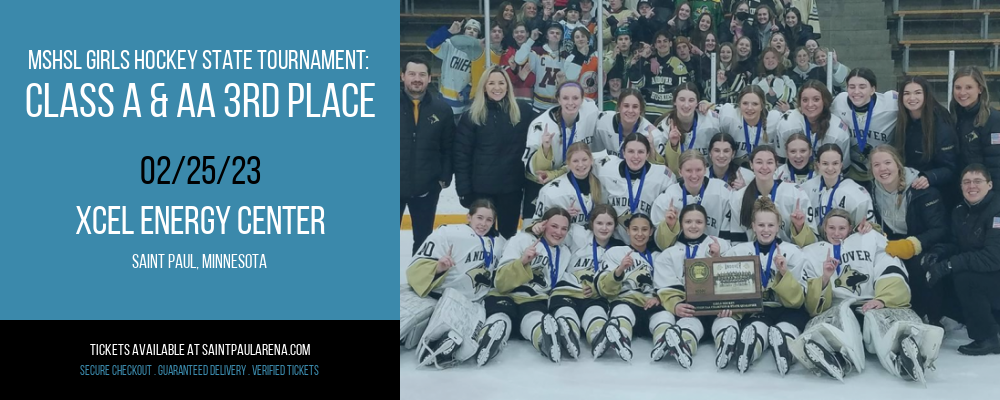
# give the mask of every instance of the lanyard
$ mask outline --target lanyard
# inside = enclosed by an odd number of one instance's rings
[[[777,251],[776,246],[776,241],[773,241],[770,246],[766,267],[763,268],[762,279],[763,288],[767,289],[771,273],[771,267],[774,253]],[[756,253],[759,257],[760,253],[759,244],[756,242],[754,244]]]
[[[653,267],[652,269],[653,264],[651,251],[647,248],[645,252],[639,252],[639,251],[632,248],[633,252],[639,253],[640,256],[647,261],[649,266],[650,276],[654,275],[653,274]],[[630,256],[632,255],[627,255]]]
[[[695,203],[701,205],[704,198],[704,194],[706,189],[708,185],[708,179],[705,179],[701,187],[699,194],[694,199]],[[689,194],[684,184],[681,184],[682,190],[682,200],[683,206],[687,206],[687,197]]]
[[[485,268],[488,270],[492,269],[492,264],[494,256],[495,241],[493,237],[490,237],[491,246],[488,252],[486,249],[485,242],[483,237],[479,236],[479,238],[483,247],[484,255],[484,260]]]
[[[691,149],[695,146],[696,139],[698,120],[698,115],[696,111],[693,120],[692,127],[690,132],[691,134],[691,138],[687,149]],[[683,139],[680,144],[681,152],[685,151],[684,144],[683,146]]]
[[[836,266],[836,272],[839,277],[841,270],[840,271],[841,248],[841,244],[836,244],[838,245],[834,245],[834,257],[837,261]]]
[[[844,181],[839,177],[837,183],[831,188],[827,204],[823,207],[822,198],[822,191],[825,187],[825,179],[821,179],[821,183],[819,201],[822,208],[822,213],[819,219],[818,226],[822,227],[822,223],[826,215],[831,211],[834,198],[836,191],[841,183]]]
[[[644,166],[641,174],[639,186],[634,198],[632,192],[632,181],[631,176],[627,176],[626,179],[628,186],[628,199],[630,211],[634,215],[640,203],[640,197],[643,189],[645,177],[647,171]],[[629,171],[626,171],[626,174],[629,174]],[[626,165],[626,169],[628,168]]]
[[[857,112],[852,111],[851,116],[852,114],[853,123],[855,131],[855,135],[861,154],[865,154],[865,150],[867,146],[868,134],[870,125],[872,118],[872,114],[875,107],[875,102],[876,98],[873,96],[869,105],[866,118],[864,131],[860,131],[857,118]]]
[[[619,123],[618,126],[618,131],[619,145],[620,149],[624,139],[623,131],[624,130],[620,113],[618,116]],[[631,133],[636,133],[640,124],[638,119],[634,125]],[[620,153],[624,153],[621,150]]]
[[[558,247],[556,247],[556,252],[555,263],[553,264],[552,252],[544,237],[541,241],[547,252],[550,269],[550,288],[554,288],[558,280],[558,265],[560,265],[559,261],[561,253],[561,249]]]
[[[814,152],[817,147],[818,141],[818,137],[814,139],[812,133],[811,128],[811,124],[808,119],[808,118],[803,115],[805,126],[805,134],[809,142],[812,143],[812,148]]]
[[[574,140],[577,127],[577,123],[575,121],[572,127],[572,130],[567,143],[567,138],[565,133],[566,129],[565,124],[565,120],[562,118],[560,118],[562,134],[562,142],[563,146],[562,151],[562,159],[565,164],[566,160],[566,155],[568,148],[568,146],[572,144]]]
[[[776,200],[775,200],[778,187],[781,182],[780,180],[775,180],[771,191],[770,194],[770,199],[771,201],[776,203]]]
[[[693,246],[693,250],[690,246],[685,246],[685,253],[686,259],[691,259],[695,258],[700,244]]]
[[[743,126],[745,135],[745,139],[747,148],[746,151],[748,154],[752,152],[753,148],[759,143],[762,125],[762,120],[759,120],[756,126],[756,135],[755,140],[751,146],[749,128],[744,118],[743,122]]]
[[[600,247],[598,243],[596,241],[596,236],[593,240],[593,244],[592,248],[593,252],[593,261],[592,261],[594,272],[597,272],[599,267],[598,248]],[[606,248],[603,250],[607,250]],[[610,241],[609,244],[610,246]]]
[[[572,184],[574,188],[582,211],[585,219],[589,219],[589,214],[586,203],[584,201],[583,197],[576,179],[572,172],[568,174]]]

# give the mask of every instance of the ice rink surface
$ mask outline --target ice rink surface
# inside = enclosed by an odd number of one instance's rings
[[[803,400],[821,399],[860,400],[877,399],[894,400],[938,399],[981,400],[1000,399],[1000,355],[973,357],[958,354],[957,347],[970,341],[964,329],[947,332],[935,370],[927,373],[927,387],[894,377],[884,370],[875,355],[869,355],[864,373],[853,372],[841,383],[825,376],[815,376],[796,363],[784,378],[776,370],[774,360],[769,351],[744,375],[740,375],[733,362],[727,370],[718,371],[714,365],[714,347],[707,332],[700,345],[691,370],[684,370],[669,356],[655,364],[650,361],[651,339],[644,336],[633,342],[634,355],[631,364],[625,363],[610,349],[599,361],[589,356],[589,345],[583,344],[580,360],[564,359],[558,366],[542,356],[515,331],[505,349],[487,365],[479,369],[473,359],[460,366],[445,370],[416,366],[416,353],[400,348],[400,399],[518,400],[523,399],[610,399],[621,400],[662,399]],[[405,283],[405,269],[410,260],[412,236],[410,231],[400,231],[400,283]]]

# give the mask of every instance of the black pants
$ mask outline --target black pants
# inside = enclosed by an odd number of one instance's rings
[[[535,203],[538,197],[540,191],[543,185],[533,182],[525,178],[524,187],[523,203],[521,213],[526,218],[533,218],[536,211],[536,207]]]
[[[982,340],[997,336],[1000,329],[997,319],[1000,313],[1000,272],[987,273],[967,272],[959,272],[953,274],[954,285],[956,293],[962,309],[969,336],[972,340]]]
[[[440,189],[434,190],[422,197],[409,197],[400,199],[400,222],[407,205],[409,209],[412,223],[413,243],[411,255],[415,254],[426,238],[432,233],[437,206],[440,193]]]
[[[520,326],[522,318],[531,312],[538,311],[546,314],[548,306],[548,300],[543,300],[531,301],[519,304],[515,303],[510,297],[489,295],[484,300],[484,307],[488,318],[491,315],[501,313],[507,315],[512,324],[510,333],[520,333]],[[532,338],[528,337],[524,339],[530,342]]]
[[[804,329],[809,320],[808,312],[802,307],[796,309],[792,309],[784,307],[771,307],[765,306],[762,312],[752,314],[746,318],[741,318],[740,323],[741,329],[753,322],[758,321],[762,322],[770,327],[775,325],[780,322],[786,322],[796,327],[801,333]],[[766,332],[759,332],[762,336],[766,336]]]
[[[497,209],[497,216],[496,221],[498,233],[509,241],[516,233],[520,219],[520,215],[522,204],[522,192],[519,190],[515,192],[504,194],[475,194],[465,197],[470,204],[477,199],[489,199]]]
[[[582,318],[585,311],[591,307],[596,306],[600,307],[607,313],[609,310],[609,305],[607,300],[603,298],[591,298],[579,299],[567,296],[555,296],[550,298],[549,305],[549,312],[553,314],[560,308],[565,307],[570,307],[574,309],[579,317]]]
[[[921,317],[927,316],[929,321],[933,323],[940,320],[943,315],[942,300],[943,292],[940,290],[932,290],[929,286],[926,280],[926,268],[918,261],[922,258],[915,255],[912,259],[904,261],[904,265],[907,271],[908,281],[911,291],[911,308]]]
[[[662,307],[656,307],[650,310],[647,310],[626,301],[616,300],[609,303],[609,317],[614,319],[610,314],[616,306],[623,304],[627,305],[632,311],[635,317],[634,323],[632,327],[632,338],[643,337],[650,337],[652,336],[649,330],[650,316],[656,312],[663,309]]]

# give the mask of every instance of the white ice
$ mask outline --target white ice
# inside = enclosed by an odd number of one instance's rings
[[[784,378],[777,371],[769,351],[742,377],[735,368],[735,360],[727,370],[717,371],[714,365],[714,346],[708,336],[701,342],[691,370],[684,370],[669,356],[654,365],[649,358],[652,345],[648,337],[639,338],[633,343],[634,356],[630,365],[625,363],[610,350],[598,361],[588,355],[589,347],[584,343],[580,360],[563,360],[558,366],[542,356],[515,332],[506,348],[486,366],[479,368],[472,359],[460,366],[445,370],[416,366],[416,353],[400,348],[400,399],[472,400],[559,399],[613,399],[617,400],[662,399],[690,400],[697,399],[771,400],[788,399],[802,400],[823,399],[855,400],[868,399],[901,400],[934,399],[988,400],[1000,398],[1000,355],[973,357],[959,354],[956,347],[969,342],[966,330],[947,331],[935,370],[927,373],[927,387],[894,377],[884,370],[875,356],[869,354],[865,372],[848,374],[844,383],[811,374],[797,363]],[[405,269],[411,259],[412,235],[410,231],[400,231],[400,283],[405,283]]]

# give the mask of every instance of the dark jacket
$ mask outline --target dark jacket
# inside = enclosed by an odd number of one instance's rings
[[[950,116],[943,112],[935,112],[935,144],[934,153],[931,160],[924,162],[923,157],[924,153],[922,124],[920,120],[909,119],[905,135],[905,142],[904,157],[906,166],[913,168],[921,172],[921,176],[927,177],[929,184],[944,190],[950,191],[954,190],[953,180],[958,172],[956,168],[957,158],[956,137]]]
[[[401,109],[400,118],[401,122],[400,145],[400,197],[404,198],[424,195],[432,191],[441,190],[439,180],[450,186],[452,174],[452,150],[455,126],[452,109],[440,98],[426,91],[418,106],[419,120],[417,124],[414,123],[413,101],[402,88],[400,101]]]
[[[811,39],[818,40],[820,36],[815,34],[812,26],[806,24],[801,20],[798,25],[802,28],[796,32],[791,28],[784,26],[781,27],[780,31],[785,37],[788,48],[793,50],[799,47],[804,47],[807,41]],[[783,17],[779,20],[784,21]],[[804,18],[809,17],[806,14]]]
[[[484,125],[474,125],[469,110],[463,115],[459,124],[454,147],[454,160],[457,194],[464,197],[473,194],[505,194],[520,191],[525,178],[522,157],[525,150],[528,126],[533,119],[530,108],[515,102],[514,106],[520,109],[520,122],[516,125],[512,125],[508,113],[502,110],[501,103],[486,99],[488,114]]]
[[[959,106],[956,113],[956,132],[959,139],[960,161],[956,171],[960,173],[968,165],[974,163],[980,163],[986,166],[992,176],[1000,177],[1000,112],[991,108],[987,123],[980,127],[975,127],[974,123],[979,107],[979,102],[971,107],[971,111]],[[996,133],[996,138],[992,135]]]
[[[943,242],[948,237],[948,215],[939,191],[933,187],[920,190],[908,188],[905,195],[908,199],[906,218],[907,231],[906,235],[893,232],[883,221],[880,210],[886,207],[894,207],[894,204],[886,205],[879,204],[874,186],[870,193],[876,222],[880,225],[889,240],[898,240],[913,236],[920,242],[922,247],[930,248],[935,244]],[[873,185],[880,184],[873,181]]]
[[[953,231],[962,233],[961,240],[954,240],[935,249],[944,249],[939,253],[940,260],[944,260],[946,255],[954,272],[968,271],[975,272],[1000,272],[1000,196],[996,195],[995,191],[991,190],[979,204],[972,206],[963,200],[954,208],[951,221]]]

